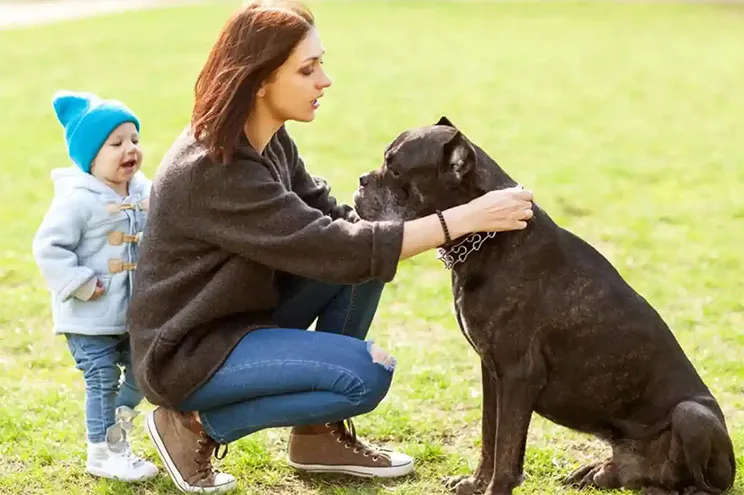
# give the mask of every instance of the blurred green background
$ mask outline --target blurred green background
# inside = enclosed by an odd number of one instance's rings
[[[289,125],[310,171],[328,179],[340,200],[348,201],[360,174],[379,165],[385,145],[406,128],[430,124],[445,114],[469,137],[488,152],[516,179],[534,190],[538,202],[558,223],[588,240],[612,261],[626,279],[659,310],[724,408],[737,448],[740,473],[744,470],[744,305],[741,291],[744,231],[744,5],[583,2],[342,2],[311,2],[326,49],[325,68],[333,79],[313,125]],[[30,253],[31,239],[53,195],[49,170],[69,164],[49,99],[56,88],[87,90],[124,101],[141,116],[146,173],[151,177],[172,141],[189,120],[194,80],[218,31],[235,4],[224,2],[131,12],[0,32],[0,225],[0,398],[0,494],[156,494],[177,493],[165,473],[152,483],[132,485],[94,479],[84,472],[83,382],[62,339],[52,336],[48,295]],[[222,468],[238,476],[243,494],[444,494],[441,477],[470,471],[477,465],[480,439],[480,378],[478,361],[455,325],[448,275],[430,252],[403,263],[397,277],[386,290],[371,336],[399,360],[392,391],[376,411],[356,421],[365,439],[394,446],[418,458],[417,475],[398,481],[363,481],[337,476],[308,476],[295,473],[284,463],[287,430],[268,430],[232,444]],[[600,458],[608,452],[598,441],[534,418],[526,461],[527,480],[516,494],[574,493],[561,488],[559,479],[583,462]],[[157,459],[139,423],[133,448]],[[744,479],[741,475],[733,493],[744,494]]]

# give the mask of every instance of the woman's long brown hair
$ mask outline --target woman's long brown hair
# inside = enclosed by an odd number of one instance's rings
[[[274,1],[255,1],[241,7],[224,25],[197,79],[195,87],[195,101],[191,121],[194,136],[205,144],[212,159],[217,163],[225,164],[231,161],[237,147],[246,120],[254,106],[256,95],[261,86],[287,59],[296,46],[314,26],[314,19],[310,11],[300,3],[287,0]]]

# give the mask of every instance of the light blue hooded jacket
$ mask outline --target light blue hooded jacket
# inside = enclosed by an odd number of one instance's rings
[[[51,291],[54,326],[54,333],[70,333],[92,335],[114,335],[127,333],[126,313],[130,298],[137,254],[137,243],[145,226],[151,183],[140,171],[130,181],[129,196],[123,198],[107,185],[76,167],[53,170],[51,175],[55,188],[55,196],[34,238],[33,253],[41,272]],[[97,300],[88,300],[98,279],[106,291]]]

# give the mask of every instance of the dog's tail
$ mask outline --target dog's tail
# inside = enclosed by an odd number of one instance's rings
[[[709,408],[697,402],[685,401],[678,404],[674,409],[671,416],[673,433],[680,442],[684,456],[685,464],[694,481],[696,488],[712,494],[722,493],[733,485],[736,466],[732,442],[727,432],[724,421]]]

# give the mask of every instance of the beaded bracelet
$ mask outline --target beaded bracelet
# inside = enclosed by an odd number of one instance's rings
[[[436,213],[438,217],[444,233],[445,237],[445,244],[449,244],[452,240],[446,223],[443,214],[440,210],[436,210]]]

